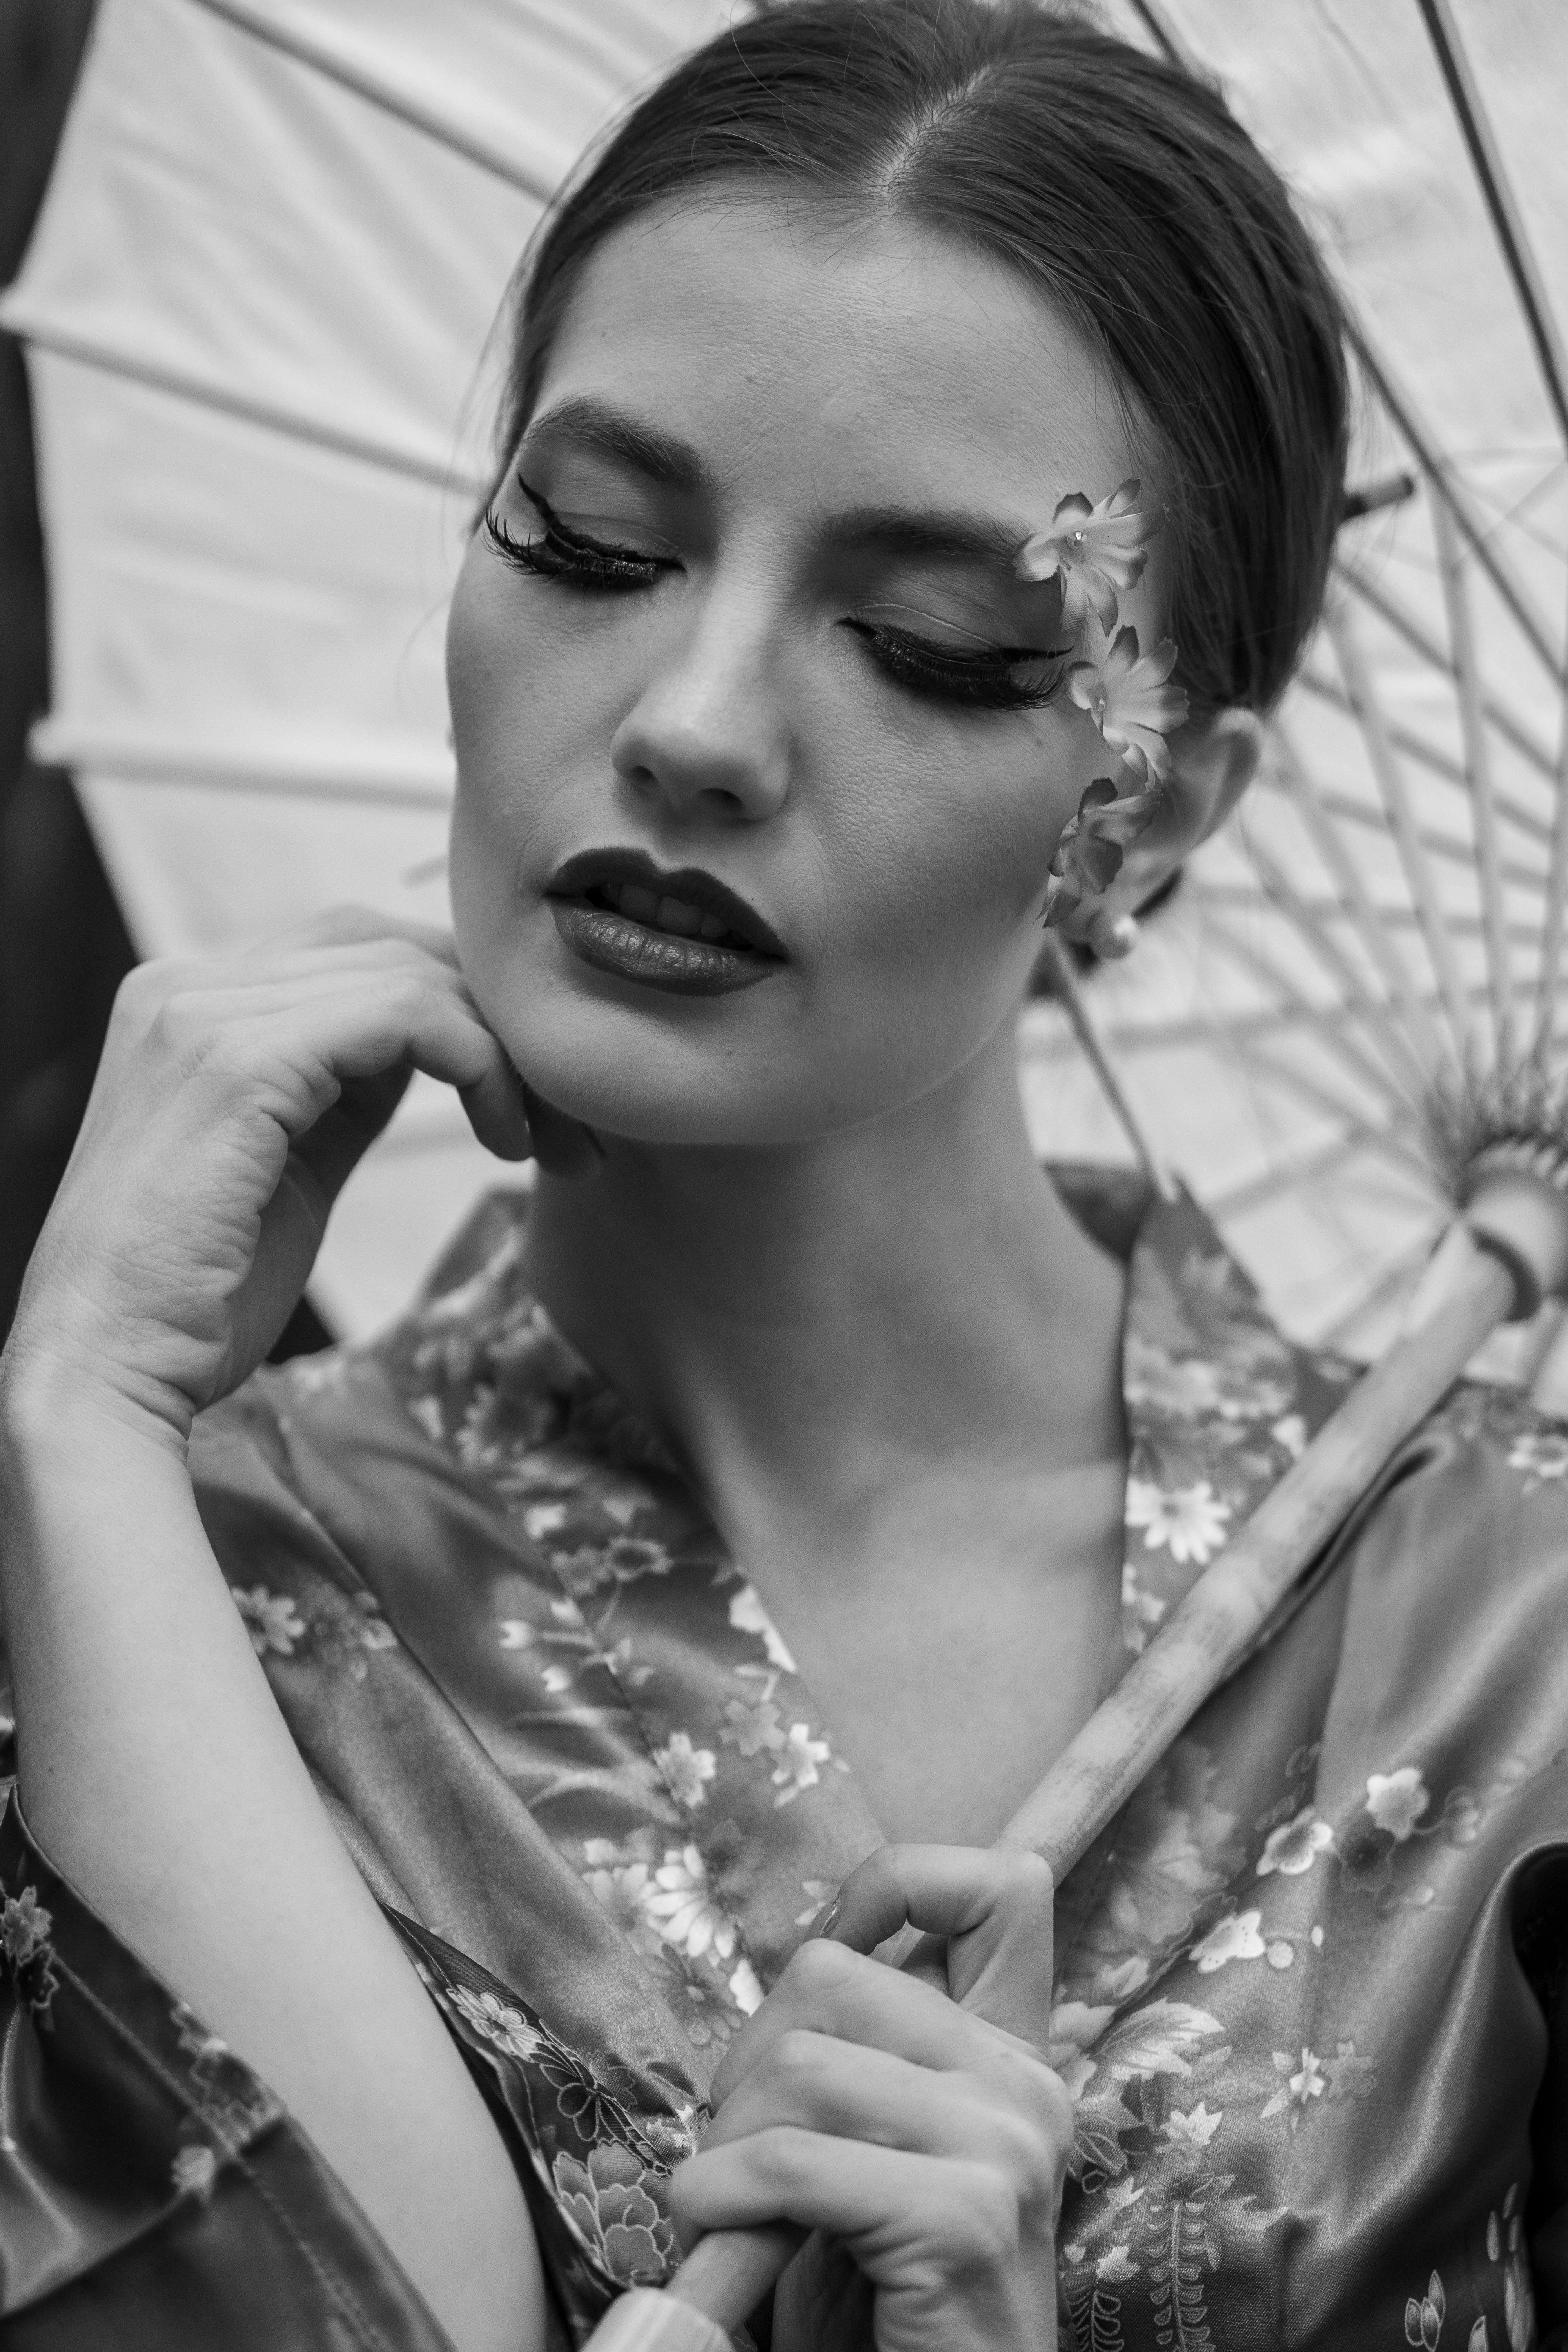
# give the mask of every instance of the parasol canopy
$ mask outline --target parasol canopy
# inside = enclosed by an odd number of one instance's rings
[[[721,26],[731,0],[103,0],[33,249],[3,317],[30,345],[51,580],[55,701],[36,749],[72,768],[138,944],[149,955],[230,950],[345,897],[441,920],[450,764],[440,664],[444,608],[488,450],[496,373],[489,331],[521,247],[584,142],[676,53]],[[1086,998],[1144,1132],[1214,1213],[1289,1329],[1366,1353],[1384,1339],[1446,1214],[1429,1131],[1434,1082],[1495,1069],[1555,1033],[1563,621],[1568,593],[1568,420],[1552,388],[1553,316],[1568,316],[1568,173],[1553,95],[1568,85],[1568,16],[1550,0],[1110,0],[1104,21],[1215,70],[1241,117],[1285,171],[1341,270],[1367,344],[1352,477],[1369,509],[1345,525],[1331,609],[1272,730],[1265,774],[1232,824],[1200,854],[1129,963],[1098,972]],[[353,1335],[391,1314],[471,1197],[497,1178],[443,1091],[420,1081],[338,1206],[311,1287],[327,1319]],[[1055,1001],[1037,1002],[1024,1024],[1025,1099],[1042,1150],[1124,1158],[1130,1148]]]

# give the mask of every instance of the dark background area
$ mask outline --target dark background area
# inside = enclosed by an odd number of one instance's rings
[[[15,339],[0,331],[0,1339],[9,1326],[25,1266],[66,1163],[86,1104],[115,990],[137,957],[68,772],[37,766],[26,754],[27,729],[49,706],[46,560],[39,519],[30,402],[22,351]],[[91,23],[94,0],[0,0],[0,285],[10,283],[21,264],[41,201]],[[273,1352],[275,1359],[325,1346],[331,1337],[302,1300]]]

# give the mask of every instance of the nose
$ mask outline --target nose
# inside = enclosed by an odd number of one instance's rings
[[[758,823],[775,814],[788,795],[790,766],[788,733],[776,692],[777,619],[761,600],[721,593],[717,587],[688,622],[683,636],[655,669],[611,740],[611,759],[617,773],[639,794],[658,795],[676,815],[736,823]]]

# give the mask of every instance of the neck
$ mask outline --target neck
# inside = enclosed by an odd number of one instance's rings
[[[587,1184],[541,1178],[530,1237],[531,1279],[560,1327],[662,1436],[732,1534],[775,1497],[799,1515],[803,1493],[825,1514],[850,1507],[890,1475],[939,1464],[1062,1470],[1105,1458],[1121,1449],[1119,1351],[1122,1272],[1085,1236],[1038,1171],[1023,1123],[1011,1024],[939,1089],[875,1123],[799,1145],[723,1150],[612,1144],[603,1173]]]

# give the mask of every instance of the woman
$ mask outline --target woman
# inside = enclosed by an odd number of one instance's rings
[[[1131,943],[1133,909],[1233,805],[1321,595],[1341,488],[1346,403],[1334,298],[1279,184],[1213,95],[1074,22],[975,0],[804,0],[738,24],[634,111],[554,213],[524,281],[499,474],[451,616],[456,940],[350,911],[224,965],[146,967],[126,985],[80,1143],[30,1274],[5,1362],[7,1586],[21,1782],[0,1837],[10,1996],[3,2209],[7,2344],[554,2346],[679,2257],[673,2231],[786,2218],[817,2231],[755,2326],[777,2346],[1084,2346],[1531,2341],[1531,2224],[1545,2309],[1565,2313],[1560,2095],[1562,1440],[1517,1405],[1461,1392],[1055,1901],[1041,1872],[982,1851],[1205,1559],[1330,1412],[1346,1373],[1288,1346],[1197,1215],[1120,1181],[1041,1181],[1020,1121],[1012,1027],[1047,915],[1103,953]],[[500,1194],[405,1321],[376,1347],[256,1372],[305,1278],[333,1196],[416,1066],[458,1087],[481,1140],[542,1171],[533,1192]],[[948,1993],[867,1957],[905,1916],[947,1938]]]

